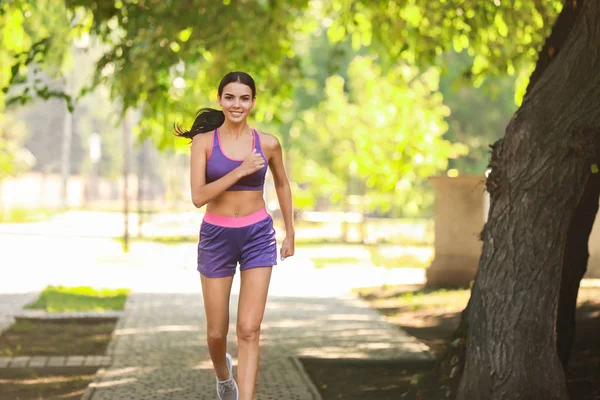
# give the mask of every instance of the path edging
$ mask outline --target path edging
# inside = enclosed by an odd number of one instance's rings
[[[303,381],[309,390],[314,400],[323,400],[320,393],[307,373],[302,363],[297,356],[291,356],[290,358],[294,366],[297,370]]]

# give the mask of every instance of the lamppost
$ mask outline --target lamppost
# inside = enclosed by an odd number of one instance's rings
[[[88,200],[94,199],[95,201],[98,197],[98,187],[97,183],[98,177],[98,164],[101,158],[101,139],[100,135],[96,133],[92,133],[89,138],[89,154],[92,166],[91,165],[90,179],[89,196]]]
[[[75,84],[75,70],[73,67],[70,72],[64,76],[64,90],[67,95],[71,97],[71,102],[73,107],[72,111],[65,107],[65,116],[63,130],[63,134],[61,150],[61,208],[66,209],[68,205],[68,183],[70,174],[71,166],[72,132],[73,134],[73,114],[75,110],[74,92]],[[80,38],[74,40],[71,49],[71,54],[76,58],[80,50],[86,50],[89,46],[89,35],[84,35]]]
[[[129,252],[129,241],[130,237],[129,226],[129,180],[130,170],[131,148],[131,111],[127,108],[124,113],[123,126],[123,147],[124,153],[123,176],[123,206],[124,222],[123,245],[124,252]]]
[[[70,174],[70,168],[72,133],[73,128],[72,117],[72,112],[65,106],[65,115],[63,129],[63,133],[61,151],[61,193],[60,197],[62,209],[66,209],[68,205],[68,182]],[[73,85],[73,72],[71,71],[68,75],[64,77],[64,90],[67,95],[71,96]]]

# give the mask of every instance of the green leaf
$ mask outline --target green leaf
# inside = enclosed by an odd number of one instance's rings
[[[193,31],[193,29],[192,28],[188,28],[183,30],[178,33],[178,39],[182,42],[187,42],[189,39]]]
[[[507,37],[508,35],[508,27],[505,22],[503,18],[502,14],[498,13],[495,17],[495,21],[494,22],[498,30],[498,33],[503,37]]]
[[[332,43],[337,43],[341,41],[345,36],[346,34],[346,30],[344,26],[338,24],[334,24],[327,30],[327,34],[329,39]]]
[[[21,64],[14,64],[11,68],[11,75],[13,79],[18,75]]]

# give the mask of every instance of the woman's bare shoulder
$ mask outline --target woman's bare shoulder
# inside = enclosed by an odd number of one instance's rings
[[[266,149],[271,150],[277,149],[280,145],[279,139],[274,135],[268,133],[262,132],[260,132],[256,131],[260,134],[259,135],[261,142],[262,147]]]
[[[205,133],[200,134],[196,134],[192,139],[192,145],[193,147],[206,148],[212,143],[213,131]]]

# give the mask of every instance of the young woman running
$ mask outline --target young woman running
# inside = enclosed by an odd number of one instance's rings
[[[291,190],[284,168],[281,147],[277,137],[264,133],[260,133],[248,125],[247,118],[255,103],[256,91],[254,79],[244,72],[230,72],[222,79],[218,88],[218,99],[221,109],[201,108],[189,132],[175,126],[176,135],[192,139],[191,154],[191,187],[192,201],[197,208],[208,205],[200,229],[198,252],[198,269],[200,273],[207,324],[207,339],[209,351],[216,374],[218,399],[223,400],[253,400],[258,369],[260,328],[263,317],[272,268],[277,262],[277,248],[272,218],[266,211],[263,193],[265,176],[268,167],[272,174],[285,226],[286,235],[280,250],[281,260],[294,254],[294,233]],[[232,374],[232,358],[226,350],[229,321],[229,304],[232,281],[239,262],[241,278],[236,328],[238,343],[238,386]]]

